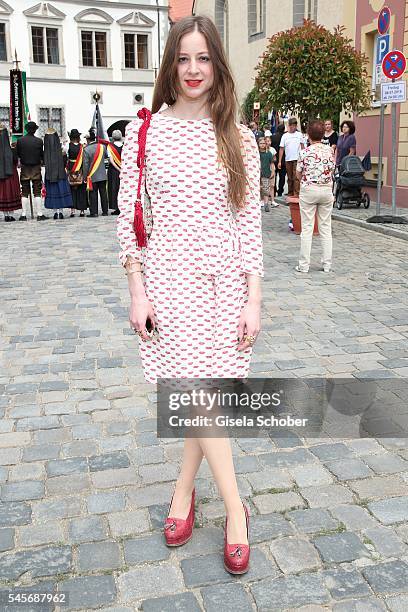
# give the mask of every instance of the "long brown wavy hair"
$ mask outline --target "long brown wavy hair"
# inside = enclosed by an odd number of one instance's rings
[[[197,30],[205,37],[210,57],[213,67],[214,78],[212,87],[209,93],[208,104],[210,111],[210,115],[214,125],[219,158],[226,168],[228,179],[228,196],[233,208],[237,210],[245,206],[246,178],[240,131],[235,123],[238,105],[235,85],[218,30],[210,18],[203,16],[189,16],[172,25],[165,48],[161,65],[156,82],[153,95],[152,112],[157,113],[164,103],[171,107],[176,101],[179,90],[179,82],[177,68],[182,36]]]

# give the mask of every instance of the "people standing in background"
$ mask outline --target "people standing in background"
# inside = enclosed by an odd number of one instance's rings
[[[70,186],[73,203],[73,210],[80,210],[80,217],[85,217],[85,211],[88,207],[86,187],[83,181],[83,146],[80,142],[80,137],[81,135],[77,129],[72,129],[70,133],[69,132],[70,141],[67,148],[67,165],[66,165],[68,181]],[[71,216],[75,216],[72,211]]]
[[[347,121],[343,121],[340,127],[341,133],[337,141],[336,158],[336,166],[340,166],[341,163],[344,157],[348,155],[356,155],[356,147],[355,126],[354,122],[346,120]]]
[[[9,135],[6,126],[0,123],[0,209],[4,214],[4,218],[5,222],[15,221],[15,218],[9,213],[22,208],[20,183],[18,178],[17,165],[18,160],[16,146],[14,145],[10,146]]]
[[[309,145],[309,141],[307,131],[308,124],[307,121],[303,121],[301,124],[302,142],[301,141],[302,146],[301,148],[303,149],[307,147]]]
[[[270,181],[269,198],[272,207],[277,207],[280,205],[274,200],[275,192],[275,178],[276,170],[277,150],[272,145],[272,136],[265,136],[266,150],[270,152],[273,158],[273,165],[271,177]]]
[[[275,171],[274,191],[274,195],[280,197],[283,195],[285,185],[286,177],[286,171],[285,156],[284,151],[281,162],[281,166],[279,169],[279,159],[277,153],[275,164]],[[285,131],[285,126],[283,122],[277,126],[275,134],[272,135],[271,140],[271,144],[274,149],[278,152],[280,151],[280,143],[283,135]]]
[[[41,138],[34,136],[38,128],[36,122],[30,121],[25,126],[27,134],[17,140],[17,154],[21,164],[20,180],[22,195],[22,214],[18,220],[26,221],[30,211],[30,201],[31,185],[34,197],[33,206],[38,221],[47,219],[43,212],[41,195],[42,183],[41,167],[43,162],[43,142]]]
[[[109,207],[112,211],[111,215],[119,215],[120,211],[118,207],[118,196],[120,184],[121,158],[123,143],[123,138],[121,130],[114,130],[112,133],[113,142],[106,146],[109,160],[109,166],[107,175],[108,185],[108,193]]]
[[[333,203],[332,185],[334,166],[333,150],[321,142],[324,132],[324,125],[322,121],[317,120],[310,122],[308,129],[310,144],[305,150],[301,151],[297,165],[298,178],[301,182],[299,204],[301,219],[301,245],[298,265],[295,268],[297,272],[304,273],[309,272],[312,240],[314,223],[317,209],[318,228],[322,247],[322,268],[324,272],[330,272],[332,263],[332,245],[331,218]]]
[[[300,151],[303,147],[303,140],[302,133],[297,128],[297,119],[293,117],[289,119],[288,126],[288,132],[283,134],[280,144],[278,169],[281,169],[283,154],[285,154],[286,171],[288,178],[288,196],[298,197],[300,186],[299,181],[296,175],[296,167]]]
[[[333,128],[333,121],[329,119],[324,122],[325,130],[324,135],[322,139],[322,143],[328,145],[332,148],[333,153],[335,153],[338,139],[338,134]]]
[[[104,162],[107,155],[106,148],[104,144],[96,142],[96,133],[92,128],[89,133],[90,139],[90,143],[84,148],[83,171],[84,182],[86,182],[89,200],[89,204],[90,212],[89,217],[98,217],[98,192],[100,197],[102,210],[102,216],[108,216],[107,174]]]
[[[258,123],[254,121],[253,121],[249,123],[249,127],[253,133],[256,139],[257,139],[264,136],[264,132],[261,130],[259,130]]]
[[[44,154],[45,176],[45,208],[55,210],[54,219],[64,219],[62,208],[72,208],[73,203],[64,163],[63,154],[59,137],[54,128],[48,128],[44,137]]]
[[[274,173],[274,166],[273,161],[274,157],[269,149],[267,148],[266,139],[261,137],[258,141],[258,147],[259,147],[261,171],[260,176],[260,192],[262,200],[260,205],[263,205],[266,212],[270,212],[269,202],[271,181]]]

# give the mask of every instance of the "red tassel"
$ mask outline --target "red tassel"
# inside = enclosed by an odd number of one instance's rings
[[[134,224],[134,228],[138,245],[139,247],[143,247],[147,246],[147,241],[145,229],[143,219],[143,210],[140,201],[137,201],[135,207]]]
[[[144,166],[145,162],[145,150],[147,130],[150,124],[151,112],[146,108],[142,108],[137,113],[138,117],[143,120],[143,124],[140,126],[138,136],[138,150],[137,165],[139,169],[139,174],[137,190],[137,197],[135,206],[134,221],[134,229],[137,241],[139,247],[143,247],[147,246],[147,240],[143,217],[143,211],[141,203],[141,192]]]

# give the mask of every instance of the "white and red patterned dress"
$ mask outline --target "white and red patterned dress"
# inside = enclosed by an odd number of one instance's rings
[[[238,325],[241,311],[247,301],[248,293],[246,273],[264,277],[262,243],[261,210],[259,203],[260,163],[257,144],[249,128],[239,125],[247,177],[247,202],[245,208],[236,213],[231,212],[227,196],[227,176],[224,168],[218,161],[216,138],[212,119],[186,120],[155,113],[152,117],[146,140],[146,190],[149,197],[143,197],[144,220],[148,235],[148,246],[141,249],[137,246],[133,223],[138,176],[137,160],[138,146],[138,130],[143,120],[137,119],[128,124],[123,150],[117,233],[121,249],[119,257],[123,266],[128,254],[142,262],[146,294],[153,307],[158,331],[150,341],[138,340],[145,379],[154,384],[158,378],[247,378],[252,348],[237,352]]]

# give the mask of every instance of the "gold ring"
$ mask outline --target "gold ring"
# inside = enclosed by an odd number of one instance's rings
[[[245,335],[243,339],[251,344],[253,344],[255,342],[256,338],[256,336],[250,335]]]

